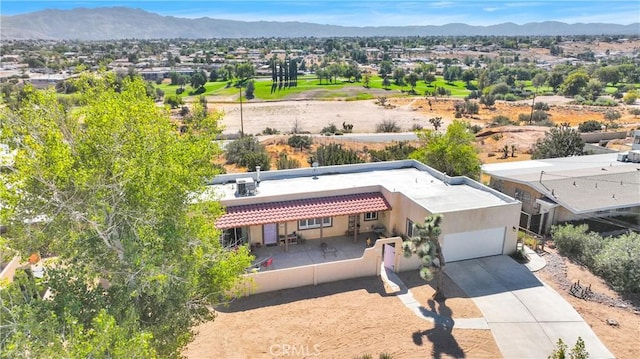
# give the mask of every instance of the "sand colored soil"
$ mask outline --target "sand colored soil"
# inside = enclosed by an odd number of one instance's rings
[[[413,97],[409,98],[390,98],[386,101],[390,106],[383,107],[377,104],[377,100],[349,101],[289,100],[273,102],[265,102],[243,103],[242,122],[246,134],[259,134],[268,127],[275,129],[283,133],[290,132],[295,124],[303,131],[318,133],[326,126],[334,124],[340,129],[343,123],[353,124],[353,131],[359,133],[375,133],[376,125],[384,121],[395,121],[402,130],[409,131],[417,127],[432,128],[428,120],[434,117],[442,117],[446,125],[455,119],[454,105],[459,99]],[[588,106],[570,105],[570,99],[558,96],[538,96],[535,101],[549,104],[551,108],[548,112],[552,121],[557,124],[566,122],[576,127],[579,123],[589,120],[604,121],[604,112],[610,108]],[[462,119],[483,127],[493,118],[500,115],[516,120],[520,114],[530,115],[531,109],[531,101],[508,102],[500,101],[490,110],[481,105],[478,115]],[[225,133],[238,133],[241,125],[239,104],[219,103],[211,102],[210,109],[225,113],[223,123],[225,127]],[[623,117],[616,123],[636,125],[640,124],[640,119],[629,114],[627,106],[619,106],[615,108]]]
[[[353,131],[357,133],[371,133],[376,131],[376,125],[384,121],[394,121],[404,132],[417,128],[433,129],[428,119],[441,116],[445,127],[455,119],[454,105],[459,99],[413,97],[409,98],[387,98],[388,107],[379,105],[376,100],[352,101],[284,100],[286,101],[245,103],[243,107],[243,126],[246,134],[259,134],[268,127],[284,133],[290,132],[294,126],[303,131],[311,133],[319,133],[324,127],[334,124],[341,130],[343,123],[353,125]],[[544,136],[549,127],[523,125],[486,129],[478,134],[477,146],[481,161],[485,163],[527,160],[536,141]],[[538,96],[535,101],[547,103],[550,107],[549,114],[553,123],[568,123],[573,127],[587,120],[604,121],[604,112],[609,108],[572,105],[569,99],[559,96]],[[462,119],[483,128],[497,116],[506,116],[513,120],[517,119],[520,114],[531,114],[531,100],[518,102],[498,102],[491,110],[481,106],[479,113]],[[287,147],[285,137],[267,137],[262,137],[271,153],[275,169],[275,161],[282,152],[286,152],[289,157],[297,159],[303,168],[307,166],[308,153],[295,152]],[[220,103],[212,102],[211,109],[225,112],[223,120],[226,133],[237,133],[240,129],[240,112],[238,104]],[[616,121],[627,129],[640,126],[640,119],[630,114],[628,106],[619,106],[615,109],[622,114],[622,118]],[[349,142],[336,136],[331,138],[322,138],[322,143],[339,142],[346,147],[360,151],[365,147],[378,149],[384,147],[370,143]],[[505,146],[509,147],[509,155],[505,158],[503,152]],[[515,152],[510,151],[515,145]],[[232,172],[237,170],[227,168]]]
[[[605,281],[593,274],[586,268],[558,255],[554,249],[547,248],[545,257],[549,265],[537,274],[540,278],[552,287],[566,299],[580,314],[591,327],[595,333],[611,352],[619,359],[634,359],[640,357],[640,345],[637,344],[640,337],[640,313],[628,304],[621,304],[625,301],[607,285]],[[609,303],[602,303],[595,300],[587,300],[576,298],[569,293],[569,286],[579,280],[583,285],[591,285],[591,289],[598,297],[608,299]],[[613,326],[607,323],[608,318],[616,321],[619,325]]]
[[[289,357],[324,358],[349,358],[368,353],[375,357],[384,352],[392,354],[394,358],[499,358],[501,355],[489,330],[471,330],[454,328],[450,331],[419,318],[403,305],[395,295],[390,294],[378,277],[363,278],[261,294],[236,300],[225,308],[220,308],[216,320],[197,327],[198,335],[184,353],[189,358],[265,358],[282,357],[285,346],[296,349],[298,354]],[[401,276],[419,302],[443,316],[451,313],[452,318],[478,317],[479,311],[470,298],[465,298],[459,289],[448,280],[446,284],[448,300],[441,304],[428,301],[434,289],[420,280],[415,272],[408,272]]]

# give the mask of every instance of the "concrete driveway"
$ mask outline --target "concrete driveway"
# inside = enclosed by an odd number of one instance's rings
[[[579,336],[585,341],[587,351],[592,359],[605,358],[614,358],[610,351],[604,346],[584,320],[566,300],[551,288],[543,283],[525,267],[507,256],[495,256],[446,264],[445,272],[453,280],[470,296],[482,312],[504,357],[509,359],[538,358],[547,358],[555,348],[555,344],[560,337],[571,349]]]

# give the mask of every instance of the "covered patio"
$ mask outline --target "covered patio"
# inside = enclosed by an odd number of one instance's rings
[[[354,243],[353,236],[344,236],[328,237],[320,239],[311,239],[307,240],[303,243],[289,245],[288,251],[284,251],[282,246],[274,246],[255,248],[251,252],[256,257],[250,270],[256,272],[290,268],[315,264],[332,262],[363,257],[364,249],[368,248],[367,241],[369,238],[372,247],[378,237],[378,233],[368,232],[358,234],[358,238]],[[325,249],[323,249],[322,243],[326,243]]]
[[[325,252],[331,251],[335,256],[353,252],[342,246],[335,246],[328,243],[336,241],[336,237],[342,238],[341,243],[350,240],[358,247],[358,240],[361,236],[365,241],[367,237],[378,238],[377,234],[368,234],[369,230],[382,234],[386,229],[384,218],[391,208],[384,196],[379,192],[360,193],[289,200],[228,206],[225,213],[216,221],[216,227],[227,233],[232,233],[235,240],[222,240],[223,245],[229,247],[228,243],[235,245],[248,245],[259,253],[266,252],[288,251],[301,252],[300,247],[316,243],[318,247],[322,242],[327,243]],[[364,234],[360,233],[361,221],[365,222],[362,227]],[[276,250],[268,249],[275,246]]]

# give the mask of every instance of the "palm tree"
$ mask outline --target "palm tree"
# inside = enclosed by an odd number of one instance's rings
[[[442,288],[442,272],[445,266],[445,261],[441,246],[439,242],[439,237],[441,233],[441,227],[442,215],[438,214],[434,214],[426,217],[423,224],[414,224],[415,232],[418,235],[408,239],[403,242],[404,257],[409,257],[414,254],[418,255],[422,262],[419,273],[422,279],[429,281],[436,277],[436,290],[432,298],[437,301],[443,301],[445,298]],[[437,263],[434,262],[437,258]]]

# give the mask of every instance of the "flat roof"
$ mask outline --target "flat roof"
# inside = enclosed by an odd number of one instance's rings
[[[640,206],[640,163],[623,162],[617,161],[618,153],[603,154],[503,163],[482,165],[483,172],[495,178],[527,185],[540,193],[574,213],[581,214],[620,208],[628,208]]]
[[[276,171],[260,172],[260,183],[254,196],[236,196],[235,178],[247,177],[248,173],[220,175],[213,179],[213,183],[200,199],[214,198],[220,200],[223,205],[232,206],[279,201],[295,198],[313,198],[356,193],[381,192],[400,192],[432,213],[443,213],[462,210],[499,206],[517,203],[514,199],[466,177],[449,177],[419,162],[410,160],[361,164]],[[248,174],[257,180],[256,172]]]

